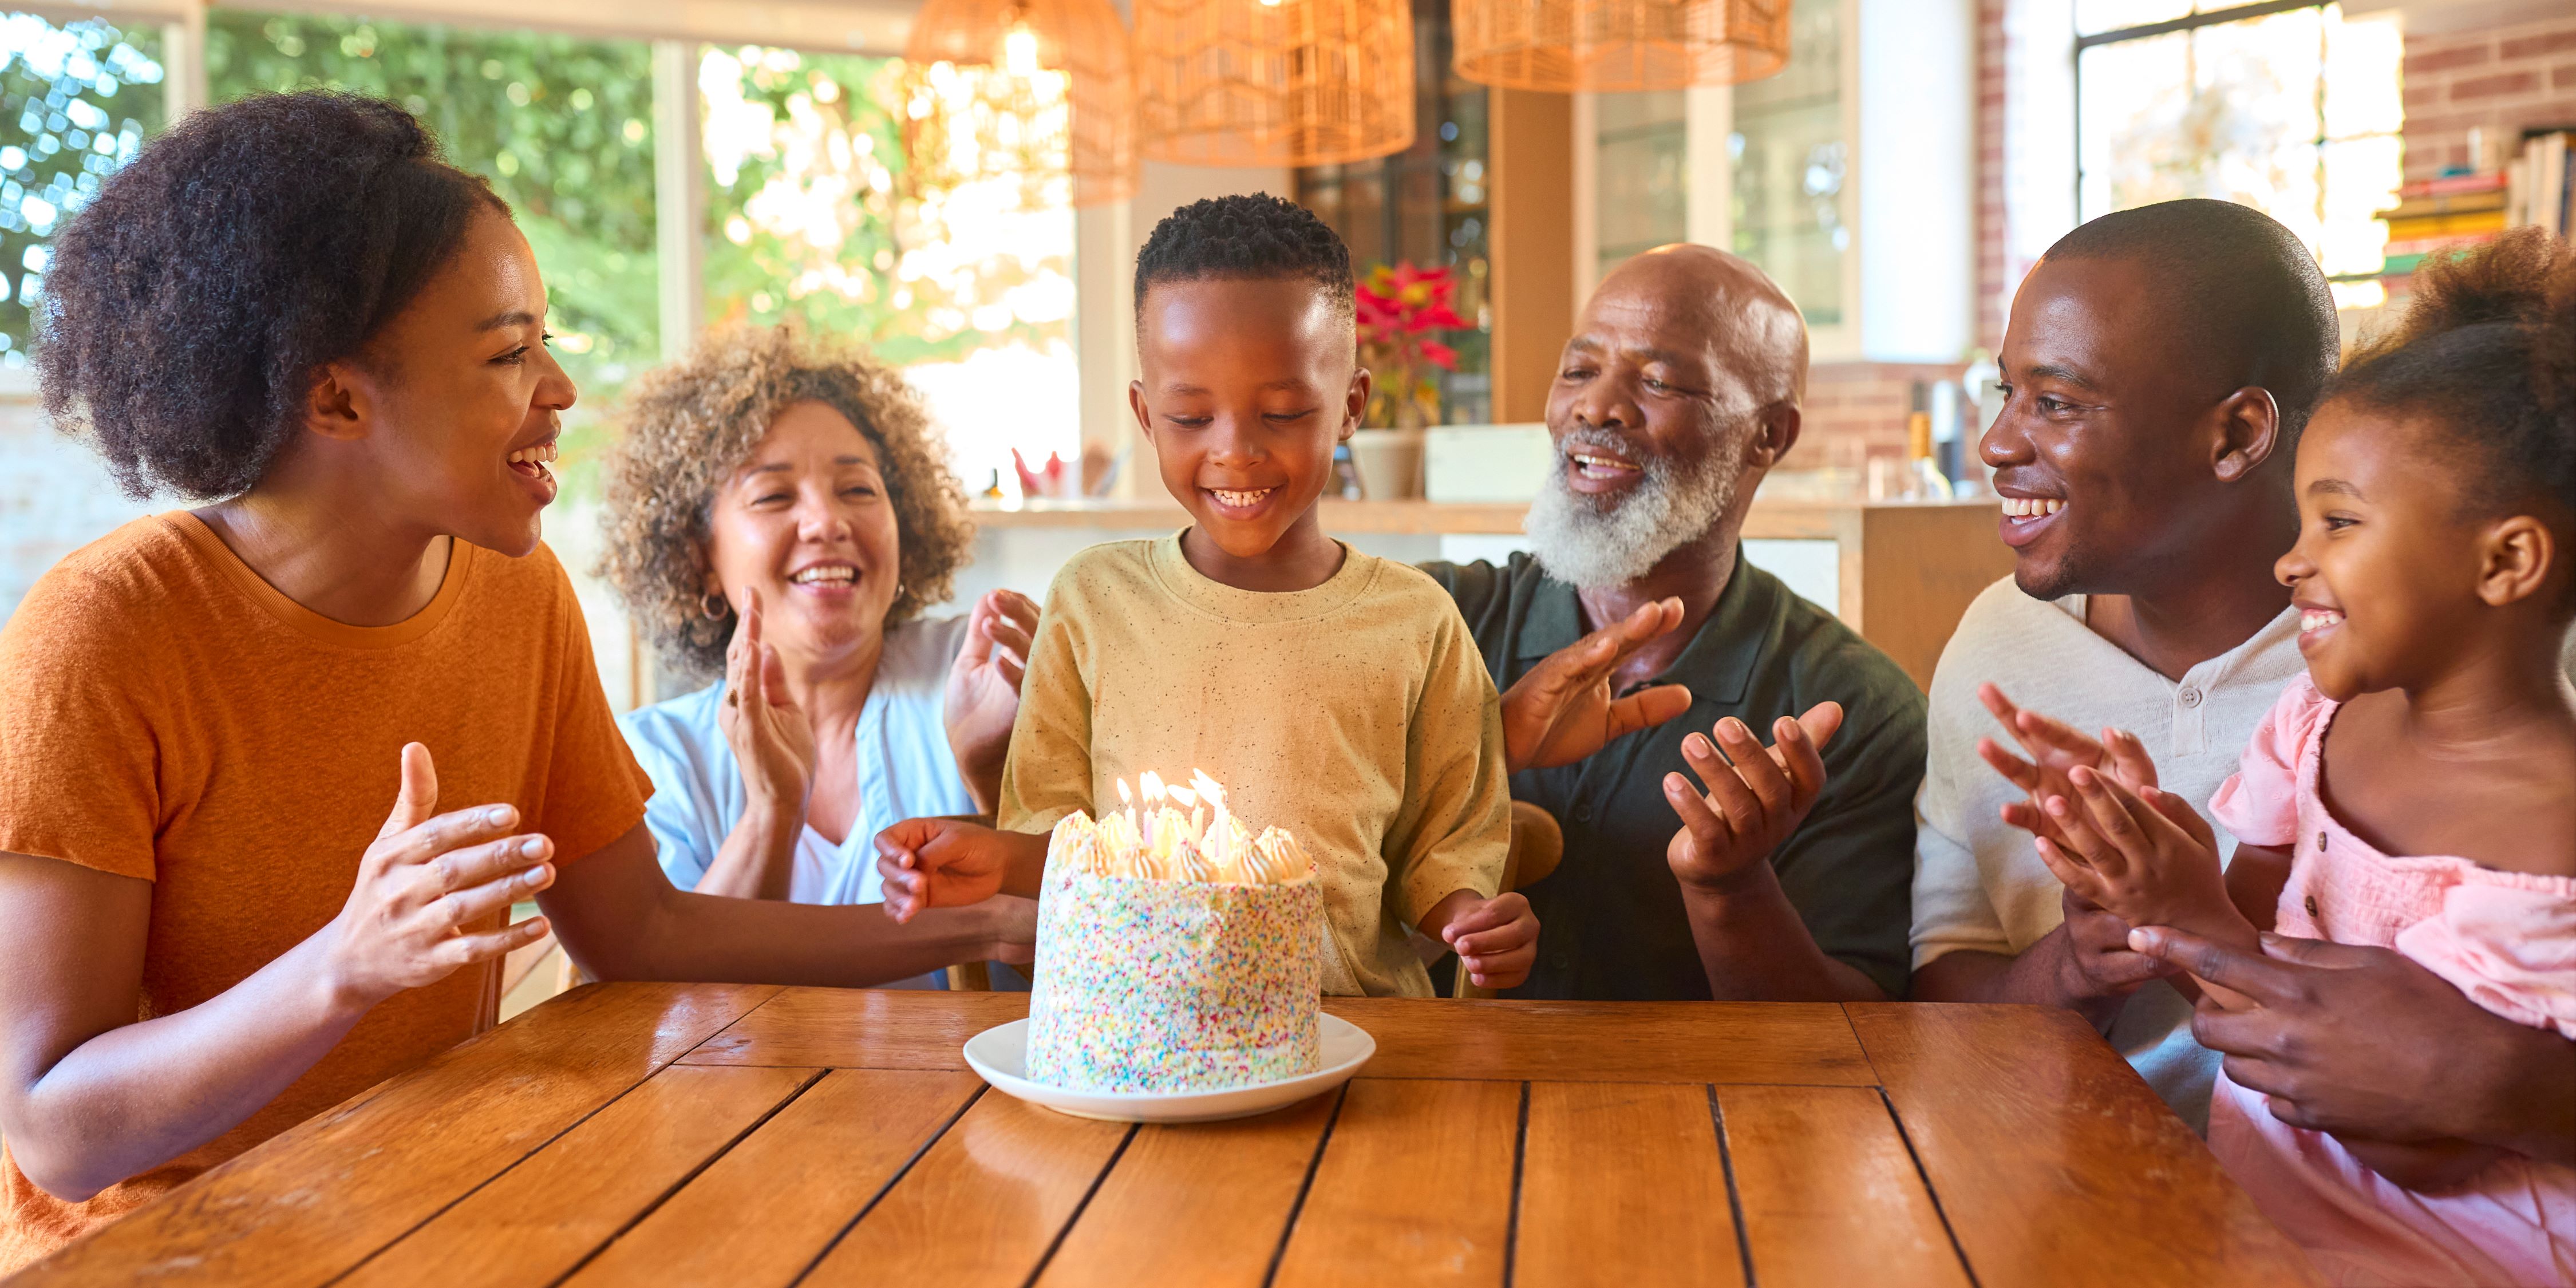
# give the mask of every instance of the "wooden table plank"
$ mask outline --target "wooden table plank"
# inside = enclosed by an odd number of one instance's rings
[[[1487,1001],[1327,998],[1324,1008],[1368,1030],[1378,1041],[1377,1053],[1362,1072],[1373,1078],[1869,1085],[1876,1080],[1846,1018],[1834,1004]]]
[[[983,1085],[970,1073],[854,1069],[832,1071],[604,1250],[567,1283],[575,1288],[615,1285],[696,1285],[771,1288],[791,1283],[961,1110]],[[685,1069],[716,1071],[707,1066],[681,1066],[661,1075],[666,1079]]]
[[[1351,1082],[1273,1282],[1279,1288],[1339,1288],[1358,1283],[1495,1285],[1503,1281],[1522,1088],[1510,1082],[1361,1079]]]
[[[1125,1288],[1139,1284],[1186,1284],[1206,1288],[1263,1283],[1340,1097],[1329,1092],[1286,1109],[1233,1122],[1140,1126],[1038,1280],[1042,1288]]]
[[[1755,1278],[1767,1288],[1865,1283],[1886,1288],[1969,1288],[1970,1281],[1911,1155],[1877,1090],[1868,1088],[1740,1086],[1715,1088]]]
[[[775,994],[768,986],[625,984],[576,990],[383,1084],[379,1090],[289,1130],[25,1272],[12,1288],[79,1284],[126,1285],[146,1275],[156,1284],[251,1284],[280,1288],[322,1283],[409,1231]]]
[[[787,988],[772,1001],[685,1056],[684,1063],[805,1067],[963,1070],[962,1044],[979,1031],[1027,1016],[1028,993]]]
[[[1708,1089],[1702,1085],[1538,1082],[1530,1085],[1513,1278],[1516,1288],[1613,1284],[1638,1287],[1744,1284],[1741,1256]],[[1847,1094],[1875,1096],[1870,1090],[1829,1088]]]
[[[673,1067],[665,1069],[364,1264],[341,1283],[352,1288],[447,1288],[458,1283],[497,1288],[546,1285],[558,1279],[824,1071]]]
[[[2140,1283],[2211,1285],[2318,1282],[2302,1252],[2258,1213],[2196,1136],[2160,1102],[2129,1066],[2072,1012],[2032,1007],[1874,1003],[1846,1007],[1981,1288]]]
[[[1395,1078],[1868,1085],[1876,1080],[1842,1010],[1833,1004],[1613,1003],[1326,998],[1324,1008],[1372,1032],[1379,1050],[1364,1072],[1370,1077]],[[708,1064],[953,1069],[965,1067],[958,1048],[976,1032],[1026,1015],[1027,994],[790,989],[685,1057],[685,1063]]]
[[[805,1283],[820,1288],[835,1285],[934,1284],[948,1286],[1025,1284],[1129,1134],[1129,1125],[1072,1118],[996,1093],[986,1092],[918,1161],[815,1269]]]

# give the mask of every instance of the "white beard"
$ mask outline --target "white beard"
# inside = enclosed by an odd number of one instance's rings
[[[1641,483],[1624,495],[1598,498],[1574,492],[1569,485],[1570,453],[1583,447],[1626,448],[1616,436],[1578,429],[1559,442],[1554,465],[1525,518],[1525,530],[1533,545],[1533,556],[1549,576],[1580,588],[1608,588],[1638,581],[1678,547],[1702,537],[1734,501],[1740,475],[1729,466],[1735,455],[1721,442],[1692,463],[1678,464],[1662,457],[1644,457]]]

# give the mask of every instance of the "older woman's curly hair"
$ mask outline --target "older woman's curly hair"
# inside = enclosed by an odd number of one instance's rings
[[[967,562],[974,531],[961,487],[948,466],[918,398],[897,372],[852,349],[810,342],[788,327],[730,327],[707,334],[686,359],[648,372],[628,387],[620,415],[626,434],[608,454],[605,525],[608,550],[600,569],[673,667],[701,677],[721,672],[734,615],[710,619],[703,610],[704,561],[714,490],[745,461],[781,411],[795,403],[814,400],[841,412],[874,445],[898,527],[900,589],[886,616],[891,626],[948,597],[953,573]]]

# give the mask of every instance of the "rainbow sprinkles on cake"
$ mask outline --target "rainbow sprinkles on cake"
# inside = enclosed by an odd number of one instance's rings
[[[1312,863],[1290,832],[1272,825],[1256,834],[1228,810],[1223,788],[1195,770],[1190,785],[1167,784],[1151,771],[1140,775],[1138,793],[1116,782],[1122,806],[1096,820],[1077,810],[1052,830],[1041,900],[1025,1069],[1037,1081],[1084,1091],[1171,1093],[1239,1087],[1312,1073],[1319,1065],[1323,906]]]

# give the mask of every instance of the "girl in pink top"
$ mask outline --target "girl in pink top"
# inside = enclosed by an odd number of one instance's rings
[[[2444,978],[2489,1011],[2576,1040],[2576,699],[2559,666],[2576,603],[2576,252],[2535,228],[2418,272],[2415,302],[2400,328],[2349,362],[2297,448],[2300,542],[2276,567],[2301,611],[2307,673],[2281,696],[2210,809],[2240,842],[2223,876],[2209,827],[2172,794],[2078,768],[2073,793],[2044,803],[2064,843],[2038,839],[2040,854],[2072,890],[2138,926],[2165,925],[2252,950],[2260,931],[2393,949]],[[2359,1285],[2576,1284],[2576,1166],[2459,1141],[2385,1142],[2291,1128],[2222,1074],[2213,1103],[2209,1141],[2235,1177],[2336,1283]],[[2248,1000],[2203,982],[2212,1003],[2241,1007]]]

